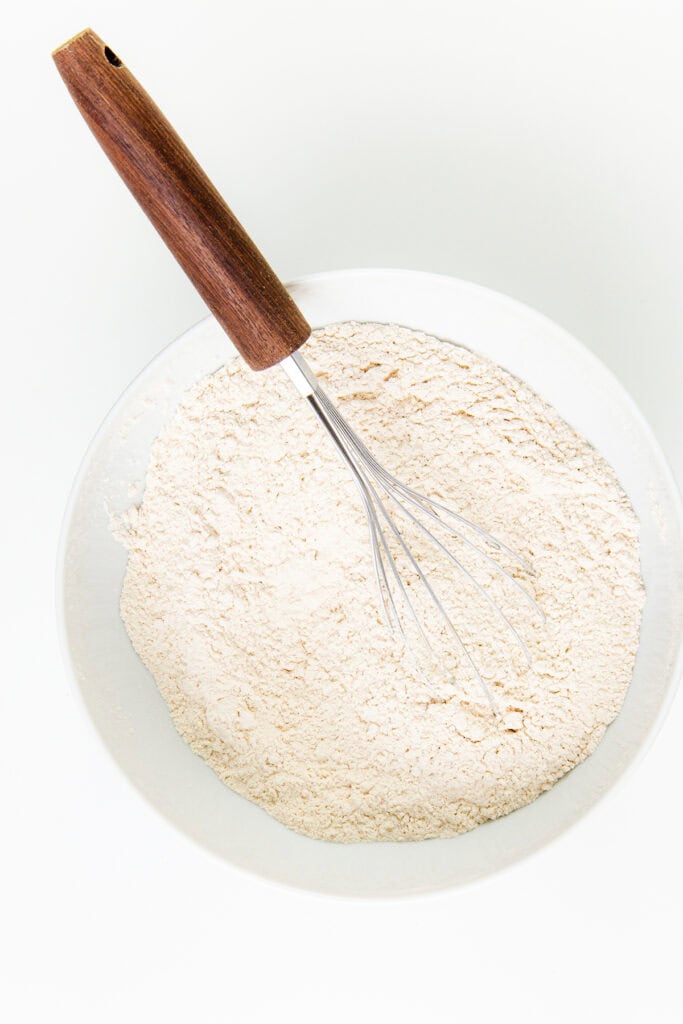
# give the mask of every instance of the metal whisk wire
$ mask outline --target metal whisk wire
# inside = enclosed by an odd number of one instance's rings
[[[454,684],[455,680],[443,662],[430,638],[410,596],[389,543],[390,537],[398,545],[446,630],[462,653],[493,712],[498,715],[499,710],[490,688],[424,570],[413,553],[381,497],[379,489],[390,499],[393,508],[452,564],[488,603],[521,650],[530,668],[531,659],[527,646],[510,619],[488,591],[453,553],[415,513],[422,513],[435,526],[454,537],[478,558],[487,564],[519,593],[543,622],[546,617],[539,605],[515,576],[480,545],[485,544],[494,550],[505,554],[529,575],[533,575],[533,569],[529,562],[483,528],[437,501],[421,494],[401,482],[379,463],[326,394],[299,351],[280,363],[301,394],[305,396],[328,433],[355,480],[367,516],[374,574],[384,619],[392,632],[398,632],[409,651],[412,647],[394,595],[395,590],[405,613],[429,657],[447,682]],[[417,671],[424,676],[419,659],[415,657]],[[465,531],[470,531],[480,543],[476,543]]]

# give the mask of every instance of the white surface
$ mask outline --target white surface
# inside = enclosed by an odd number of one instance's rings
[[[391,897],[441,891],[486,877],[541,848],[583,817],[618,782],[638,758],[664,716],[683,668],[683,506],[651,431],[617,381],[591,353],[545,317],[491,290],[442,276],[402,271],[364,270],[311,275],[294,282],[291,290],[312,328],[347,320],[375,321],[419,328],[438,337],[466,344],[525,379],[611,462],[639,517],[642,573],[647,593],[634,676],[621,712],[594,754],[531,805],[460,837],[429,842],[337,844],[317,842],[295,834],[225,787],[177,735],[153,680],[132,649],[118,611],[127,554],[111,535],[109,514],[123,512],[140,496],[153,442],[189,386],[235,356],[216,322],[207,318],[163,351],[128,388],[99,431],[84,461],[69,505],[58,571],[60,625],[84,707],[108,749],[140,794],[183,832],[228,862],[268,879],[324,894]]]
[[[203,315],[202,307],[121,187],[73,110],[46,54],[89,21],[127,60],[180,129],[282,276],[352,265],[394,265],[449,273],[497,288],[537,307],[587,343],[617,374],[651,421],[679,479],[683,479],[682,413],[683,136],[681,130],[683,11],[677,1],[424,0],[254,1],[250,3],[38,0],[6,11],[3,56],[3,374],[1,411],[4,467],[2,610],[6,656],[0,710],[3,823],[0,936],[0,1012],[7,1021],[354,1020],[658,1021],[680,1021],[680,920],[683,892],[680,793],[683,705],[680,696],[652,752],[616,796],[559,842],[508,873],[461,893],[396,905],[348,903],[280,891],[209,859],[136,800],[82,723],[60,664],[54,623],[53,568],[61,511],[84,447],[106,410],[137,370],[166,342]]]

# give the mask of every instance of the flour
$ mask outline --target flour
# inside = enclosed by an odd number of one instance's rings
[[[534,563],[535,577],[520,577],[547,614],[544,625],[518,597],[499,587],[498,596],[529,645],[532,672],[484,600],[450,566],[429,568],[490,686],[502,714],[496,718],[475,690],[461,658],[456,685],[417,677],[381,620],[374,584],[365,517],[353,481],[306,402],[298,399],[282,372],[252,373],[238,358],[193,387],[153,447],[142,505],[127,512],[116,528],[130,552],[120,608],[132,643],[160,687],[180,734],[229,786],[299,832],[333,841],[417,839],[453,835],[527,804],[592,752],[621,706],[633,669],[642,603],[637,520],[610,467],[599,454],[526,385],[483,357],[396,326],[345,323],[317,331],[306,350],[328,393],[382,462],[400,479],[455,507]]]

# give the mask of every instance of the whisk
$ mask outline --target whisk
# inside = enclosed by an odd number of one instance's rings
[[[494,713],[499,711],[490,688],[429,575],[408,542],[399,521],[412,529],[485,601],[531,666],[529,651],[516,626],[486,584],[477,579],[471,558],[467,566],[445,541],[450,536],[478,562],[524,600],[542,621],[544,612],[517,576],[533,576],[531,563],[481,527],[439,501],[422,494],[395,478],[372,454],[322,388],[300,350],[312,331],[300,310],[174,130],[122,61],[91,29],[87,29],[53,52],[54,61],[74,100],[107,155],[242,356],[255,371],[280,365],[302,397],[306,398],[353,476],[367,517],[373,569],[380,607],[388,626],[415,655],[415,663],[421,674],[436,672],[445,681],[456,683],[440,643],[443,639],[459,651]],[[409,582],[414,579],[429,612],[425,616],[409,593]],[[398,558],[406,565],[412,580],[406,580],[399,569]]]

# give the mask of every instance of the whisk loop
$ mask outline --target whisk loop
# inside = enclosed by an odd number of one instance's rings
[[[421,494],[400,481],[381,465],[350,426],[324,391],[298,350],[280,363],[302,396],[306,397],[350,470],[359,491],[367,517],[374,574],[382,612],[388,628],[400,636],[408,651],[413,652],[416,670],[423,678],[428,679],[411,641],[413,636],[428,661],[448,683],[455,685],[456,681],[439,654],[408,592],[408,584],[401,575],[391,546],[398,550],[409,567],[440,626],[460,650],[495,715],[500,713],[490,688],[423,568],[418,561],[385,503],[388,498],[391,507],[461,574],[488,604],[521,651],[530,668],[531,659],[527,646],[508,616],[485,587],[435,533],[437,529],[457,539],[477,559],[496,573],[505,584],[509,584],[531,607],[541,621],[545,621],[544,613],[534,598],[513,574],[491,555],[490,551],[505,555],[529,576],[535,573],[528,561],[486,530],[438,501]]]

